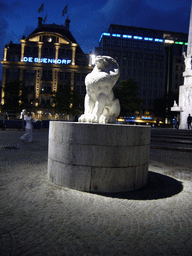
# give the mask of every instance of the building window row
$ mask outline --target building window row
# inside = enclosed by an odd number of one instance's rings
[[[132,62],[132,60],[128,60],[124,58],[119,62],[119,65],[123,66],[122,67],[122,68],[126,66],[132,66],[142,68],[159,69],[163,69],[164,67],[163,63],[154,62],[144,61],[133,60]]]
[[[23,76],[24,80],[27,79],[34,79],[35,77],[36,71],[34,70],[24,70],[24,75]]]
[[[135,49],[139,49],[143,51],[149,51],[153,52],[164,53],[164,44],[159,44],[158,42],[142,41],[129,40],[121,38],[106,38],[106,37],[100,42],[100,46],[106,48],[129,48],[130,50]]]
[[[137,75],[146,77],[157,78],[163,79],[164,77],[164,76],[163,72],[153,72],[146,70],[140,70],[130,69],[126,69],[122,68],[121,71],[121,75],[130,75],[132,74],[136,76]]]
[[[163,93],[161,91],[153,90],[149,90],[143,89],[145,90],[141,90],[140,95],[141,96],[147,97],[147,96],[155,98],[160,97],[162,97]],[[142,92],[142,96],[141,94]]]
[[[71,73],[69,72],[59,72],[59,80],[62,81],[70,81],[71,79]]]
[[[177,64],[175,67],[175,71],[179,71],[179,69],[182,73],[184,70],[184,66],[182,65],[178,66]]]
[[[46,83],[42,83],[41,88],[41,94],[50,94],[52,91],[51,84]]]
[[[87,73],[76,73],[76,81],[79,82],[84,82],[85,80],[85,76],[86,78]]]
[[[54,58],[55,54],[55,49],[54,48],[50,48],[44,47],[46,48],[42,48],[42,57],[50,57]]]
[[[78,94],[85,95],[86,93],[86,88],[83,84],[83,86],[77,85],[75,86],[75,90]]]
[[[38,47],[36,46],[26,46],[25,49],[25,56],[29,57],[29,56],[33,55],[37,55],[38,53]]]
[[[180,74],[175,74],[175,79],[178,80],[183,81],[183,75],[182,74],[178,75]]]
[[[7,79],[8,81],[13,80],[18,80],[19,78],[19,70],[17,69],[7,69],[6,74],[7,72]]]
[[[151,61],[155,61],[154,60],[159,62],[160,61],[164,61],[164,55],[144,53],[144,54],[140,52],[136,52],[124,51],[123,52],[119,51],[115,51],[103,50],[103,54],[106,55],[111,55],[113,57],[120,57],[134,59],[142,59]]]

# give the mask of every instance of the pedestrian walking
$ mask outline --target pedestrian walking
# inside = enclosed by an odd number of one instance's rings
[[[25,128],[25,132],[23,136],[22,135],[21,140],[28,142],[32,142],[33,140],[33,130],[32,117],[30,112],[26,115],[28,116],[25,116],[26,125]]]
[[[177,119],[176,115],[173,119],[173,126],[176,130],[177,128]]]
[[[187,118],[188,130],[191,129],[192,116],[191,118],[190,113]]]

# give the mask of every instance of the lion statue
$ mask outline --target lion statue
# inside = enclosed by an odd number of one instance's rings
[[[78,120],[79,122],[98,123],[114,123],[116,119],[120,112],[120,104],[118,99],[115,99],[112,89],[115,85],[119,77],[119,67],[117,62],[112,57],[106,56],[97,56],[95,60],[95,66],[91,73],[90,73],[85,77],[86,93],[84,104],[84,114],[80,116]]]

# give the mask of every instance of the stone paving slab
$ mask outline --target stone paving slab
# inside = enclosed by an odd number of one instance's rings
[[[190,179],[177,179],[170,173],[178,167],[183,172],[187,169],[188,176],[192,160],[177,152],[167,153],[160,150],[152,150],[149,171],[149,182],[145,187],[137,191],[122,193],[101,195],[82,192],[57,186],[47,181],[47,153],[48,131],[34,131],[34,142],[30,144],[21,143],[19,139],[23,131],[0,131],[0,145],[17,145],[18,149],[0,147],[0,255],[76,255],[80,256],[137,255],[180,255],[192,256],[192,183]]]

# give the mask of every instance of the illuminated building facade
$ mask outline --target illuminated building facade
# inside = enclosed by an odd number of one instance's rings
[[[92,69],[89,56],[84,54],[69,30],[70,20],[66,18],[65,25],[47,24],[42,24],[42,18],[38,17],[38,26],[28,37],[24,37],[20,40],[20,44],[13,44],[12,42],[4,47],[4,59],[1,61],[3,70],[2,73],[2,88],[5,86],[6,82],[17,80],[23,81],[28,90],[28,104],[34,107],[40,107],[44,109],[48,108],[52,105],[51,92],[57,91],[59,85],[70,85],[72,90],[76,90],[80,95],[85,95],[85,90],[84,79],[87,74],[91,72]],[[2,104],[4,104],[4,91],[2,90]]]
[[[179,92],[179,86],[183,84],[183,80],[184,62],[182,54],[186,50],[188,37],[188,34],[142,28],[129,26],[115,25],[111,24],[107,32],[102,34],[99,41],[99,47],[95,48],[96,55],[107,55],[116,59],[119,64],[121,73],[119,81],[124,80],[132,79],[137,82],[140,88],[139,95],[143,102],[143,110],[153,110],[153,103],[154,99],[161,98],[166,93],[171,91],[175,92]]]

